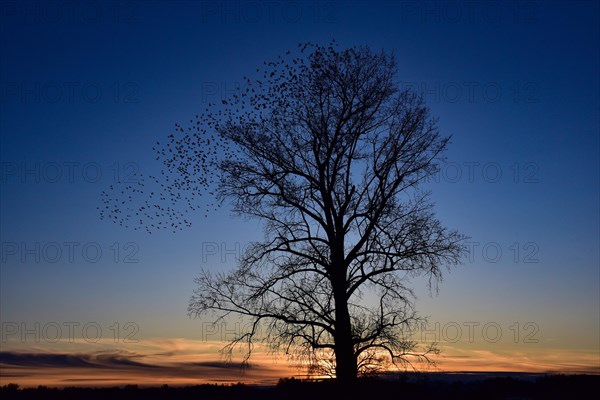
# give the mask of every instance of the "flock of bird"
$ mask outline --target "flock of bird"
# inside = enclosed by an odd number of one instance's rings
[[[307,70],[302,57],[293,58],[290,63],[280,56],[276,62],[266,62],[262,76],[263,80],[244,77],[246,83],[245,88],[217,103],[209,103],[203,113],[196,115],[187,128],[176,123],[174,132],[168,135],[164,143],[157,142],[154,148],[156,161],[162,162],[162,168],[159,175],[138,175],[134,181],[113,183],[101,195],[100,218],[110,220],[126,228],[145,229],[149,234],[157,230],[168,229],[174,232],[192,225],[188,215],[189,211],[200,211],[206,217],[223,205],[223,199],[218,193],[224,178],[222,167],[228,161],[243,160],[246,155],[243,143],[247,144],[261,124],[268,119],[271,111],[286,102],[291,90],[298,87],[298,75]],[[302,53],[309,47],[310,43],[299,46]]]

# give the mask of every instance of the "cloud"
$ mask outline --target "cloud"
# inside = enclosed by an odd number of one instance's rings
[[[189,365],[198,366],[198,367],[221,368],[229,369],[236,368],[240,368],[231,363],[232,362],[216,361],[205,361],[203,362],[197,362],[189,363]],[[256,366],[253,364],[247,364],[246,363],[245,368],[252,368]]]
[[[71,354],[65,353],[0,351],[1,384],[13,382],[26,386],[36,386],[40,384],[55,386],[67,385],[71,382],[77,382],[81,385],[103,383],[110,386],[125,383],[153,385],[164,383],[198,384],[202,383],[219,382],[274,383],[280,378],[292,375],[293,370],[286,364],[278,366],[258,363],[253,363],[242,369],[238,363],[232,363],[217,359],[199,359],[183,361],[170,357],[159,358],[154,355],[147,355],[130,352],[100,352]]]
[[[45,353],[47,354],[31,353],[5,352],[0,352],[0,364],[16,366],[39,367],[54,367],[58,366],[63,367],[94,367],[95,365],[89,362],[87,357],[79,355],[63,354],[55,354]]]
[[[113,386],[123,384],[154,385],[166,384],[173,385],[190,385],[215,382],[273,384],[280,378],[293,376],[300,377],[305,376],[305,371],[295,368],[285,355],[275,359],[261,343],[256,346],[248,368],[240,369],[241,354],[234,353],[231,362],[219,352],[224,343],[182,339],[149,339],[138,343],[125,344],[108,341],[91,345],[84,343],[72,343],[57,345],[52,348],[32,347],[4,347],[0,355],[0,386],[9,383],[17,383],[22,386],[68,386],[75,382],[79,385],[99,385]],[[598,373],[597,352],[574,352],[567,349],[550,349],[541,346],[525,349],[514,347],[494,351],[484,348],[470,348],[446,346],[441,356],[435,358],[438,372],[485,371],[588,373]]]

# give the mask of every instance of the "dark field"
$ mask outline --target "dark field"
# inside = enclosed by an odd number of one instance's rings
[[[3,386],[0,390],[0,399],[174,399],[245,399],[305,399],[309,400],[324,399],[372,399],[376,397],[391,399],[586,399],[600,392],[600,375],[550,375],[540,376],[524,374],[496,377],[491,374],[437,374],[391,380],[375,379],[362,379],[353,387],[341,387],[333,381],[313,382],[304,382],[292,379],[282,380],[274,387],[244,385],[240,384],[227,386],[217,385],[205,385],[182,387],[171,387],[167,386],[146,388],[131,386],[112,388],[49,388],[43,387],[22,389],[12,385]]]

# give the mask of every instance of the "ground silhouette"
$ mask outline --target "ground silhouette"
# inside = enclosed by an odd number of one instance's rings
[[[420,379],[409,379],[405,376],[393,380],[375,379],[360,379],[353,385],[339,385],[333,380],[318,382],[305,382],[294,379],[282,379],[276,386],[224,385],[204,385],[181,387],[170,387],[166,385],[160,387],[140,388],[135,385],[112,388],[78,388],[74,387],[60,389],[43,387],[22,389],[15,385],[6,385],[0,388],[0,399],[116,399],[216,399],[242,399],[246,400],[257,399],[283,399],[300,400],[335,399],[343,395],[352,399],[375,398],[379,396],[417,399],[563,399],[567,398],[576,399],[590,398],[591,394],[600,392],[600,375],[549,375],[533,378],[523,373],[521,377],[508,376],[479,379],[436,379],[426,375]]]

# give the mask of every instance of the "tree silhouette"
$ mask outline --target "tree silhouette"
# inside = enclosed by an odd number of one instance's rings
[[[219,319],[232,314],[247,317],[252,322],[229,343],[228,351],[244,345],[247,360],[256,341],[264,340],[273,348],[304,359],[312,373],[335,375],[340,381],[351,382],[359,375],[392,365],[403,367],[415,360],[430,361],[429,355],[437,350],[434,345],[420,349],[410,334],[424,320],[415,312],[409,278],[424,274],[434,286],[441,278],[443,267],[458,263],[465,252],[461,233],[446,230],[435,216],[428,194],[419,185],[436,171],[450,137],[442,137],[422,98],[408,89],[400,89],[395,82],[396,65],[392,54],[372,52],[367,46],[340,50],[334,42],[328,46],[301,44],[298,56],[280,56],[277,61],[265,63],[261,79],[246,78],[241,92],[208,108],[186,130],[180,126],[165,145],[158,145],[157,154],[165,166],[161,177],[149,177],[162,188],[150,195],[168,205],[146,203],[123,213],[123,203],[106,195],[102,216],[126,225],[137,220],[147,228],[178,228],[189,224],[180,209],[197,210],[199,195],[216,195],[217,204],[231,203],[235,213],[264,221],[264,239],[247,247],[236,269],[226,274],[201,273],[187,311],[194,317],[213,311]],[[142,182],[127,189],[149,193]]]

